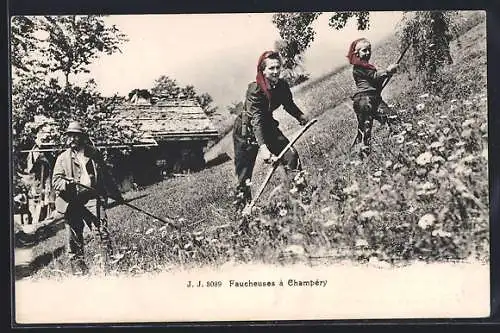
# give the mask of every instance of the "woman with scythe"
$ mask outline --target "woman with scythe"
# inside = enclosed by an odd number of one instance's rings
[[[236,118],[233,130],[233,138],[235,158],[235,169],[238,180],[235,203],[237,210],[243,209],[251,200],[251,179],[258,151],[261,150],[265,160],[270,160],[272,155],[277,156],[287,145],[289,141],[278,127],[279,123],[272,116],[274,110],[281,106],[302,125],[306,124],[309,120],[293,101],[291,90],[287,82],[280,78],[282,61],[278,53],[274,51],[266,51],[258,58],[256,80],[248,85],[244,107],[240,115]],[[288,173],[302,170],[299,156],[295,149],[290,148],[284,155],[281,161]]]

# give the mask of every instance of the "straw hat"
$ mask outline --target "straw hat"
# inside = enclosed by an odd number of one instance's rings
[[[85,134],[85,133],[81,125],[78,121],[73,121],[71,122],[70,122],[67,128],[66,133],[76,133]]]

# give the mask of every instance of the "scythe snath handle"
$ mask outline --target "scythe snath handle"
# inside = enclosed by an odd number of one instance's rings
[[[408,43],[408,44],[403,51],[397,61],[396,64],[399,64],[402,59],[404,56],[406,52],[409,48],[411,44],[412,43]],[[386,85],[387,85],[389,81],[392,76],[389,76],[383,84],[381,90],[383,90]]]
[[[117,200],[116,198],[110,196],[110,198],[120,203],[145,214],[165,224],[167,224],[175,228],[179,229],[180,227],[176,224],[171,221],[168,221],[162,218],[156,216],[136,206],[131,204],[124,201]],[[73,179],[65,177],[62,177],[63,179],[74,182],[77,185],[87,189],[90,190],[94,191],[100,195],[101,195],[97,190],[91,187],[74,181]],[[172,221],[174,219],[168,218]]]
[[[243,215],[247,215],[250,214],[251,210],[259,198],[274,172],[278,166],[280,161],[284,155],[292,146],[304,133],[304,132],[316,122],[317,122],[317,119],[313,118],[305,125],[287,145],[280,153],[272,164],[272,166],[258,191],[249,205],[245,207],[243,211]]]

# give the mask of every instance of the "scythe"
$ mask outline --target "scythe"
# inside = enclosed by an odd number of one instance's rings
[[[316,122],[317,122],[317,119],[312,119],[305,125],[301,129],[295,136],[280,153],[272,163],[272,167],[268,172],[262,184],[253,199],[242,211],[242,215],[249,215],[256,202],[257,202],[274,172],[277,168],[281,159],[282,159],[284,155],[292,146],[304,133],[304,132]]]

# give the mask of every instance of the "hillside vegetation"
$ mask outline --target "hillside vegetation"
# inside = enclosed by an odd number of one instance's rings
[[[455,41],[452,46],[453,63],[445,68],[440,83],[441,91],[435,95],[404,71],[393,78],[383,93],[384,98],[391,106],[402,123],[391,133],[387,127],[374,125],[373,152],[368,159],[361,161],[349,149],[356,133],[356,120],[349,98],[354,88],[349,67],[342,67],[318,80],[309,82],[295,89],[295,98],[298,105],[319,120],[296,145],[306,170],[307,190],[292,194],[286,185],[283,170],[277,171],[257,205],[257,210],[250,218],[242,220],[235,217],[231,204],[235,179],[232,161],[187,176],[167,180],[127,195],[132,203],[159,216],[173,218],[183,227],[178,231],[126,207],[115,207],[109,211],[110,229],[119,254],[113,262],[112,271],[133,273],[167,270],[178,265],[191,266],[237,262],[285,263],[299,261],[314,264],[341,260],[366,261],[383,265],[405,264],[414,260],[436,261],[449,260],[487,260],[489,256],[488,144],[486,70],[486,30],[484,15],[483,19],[460,37],[460,45]],[[394,38],[374,48],[373,62],[381,68],[396,60],[399,54]],[[39,272],[38,277],[54,276],[67,269],[67,258],[61,257]],[[90,269],[96,274],[100,272],[98,243],[90,237],[86,260],[95,264]],[[282,112],[277,115],[286,133],[290,134],[298,130],[296,122]],[[258,163],[252,188],[257,188],[269,166]]]

